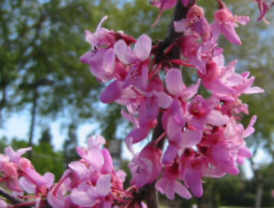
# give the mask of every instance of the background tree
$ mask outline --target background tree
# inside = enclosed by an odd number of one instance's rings
[[[66,140],[64,142],[63,149],[65,164],[67,165],[72,161],[79,159],[79,157],[76,152],[75,150],[78,145],[77,132],[77,126],[76,128],[75,124],[71,123],[69,126],[68,130],[68,134]]]
[[[84,40],[83,31],[87,28],[94,32],[97,23],[105,13],[111,16],[104,26],[118,30],[123,30],[128,33],[132,34],[136,37],[145,32],[151,35],[155,40],[163,38],[167,30],[170,19],[170,12],[165,12],[158,25],[152,29],[151,25],[158,15],[158,10],[150,7],[147,2],[142,0],[128,1],[91,1],[87,0],[71,1],[52,0],[48,1],[29,0],[19,1],[2,0],[0,4],[0,55],[0,110],[3,120],[9,115],[13,115],[20,110],[32,108],[31,119],[35,127],[35,116],[40,118],[61,119],[69,126],[72,120],[76,123],[88,119],[92,119],[101,124],[100,129],[107,138],[116,138],[118,126],[122,123],[119,115],[120,108],[114,105],[106,107],[98,105],[98,93],[101,89],[94,78],[90,74],[88,68],[79,62],[79,57],[88,47]],[[257,77],[256,84],[266,89],[266,94],[245,98],[253,112],[259,116],[256,135],[246,140],[253,149],[255,155],[261,151],[267,152],[269,159],[273,159],[273,118],[271,114],[273,107],[273,49],[272,45],[273,39],[273,14],[269,14],[270,25],[266,25],[252,21],[243,31],[240,27],[240,35],[246,38],[242,47],[235,47],[223,41],[229,61],[239,56],[239,64],[237,70],[244,70],[249,69]],[[255,161],[250,160],[251,166],[254,176],[254,187],[260,187],[260,184],[267,185],[266,177],[258,177],[268,165],[258,166]],[[231,7],[235,13],[255,13],[255,7],[246,7],[246,1],[240,0],[233,3]],[[215,4],[215,0],[199,1],[205,6],[208,14],[212,17],[210,5]],[[253,188],[252,200],[259,191]],[[188,75],[184,76],[192,78],[192,74],[190,70]],[[30,136],[32,134],[34,128],[30,128]],[[52,83],[43,85],[43,81]],[[144,24],[135,24],[140,21]]]

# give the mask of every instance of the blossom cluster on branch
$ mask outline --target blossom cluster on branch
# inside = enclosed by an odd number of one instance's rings
[[[236,28],[240,25],[246,25],[249,21],[249,16],[236,16],[221,0],[217,0],[219,7],[214,15],[214,21],[210,24],[205,15],[204,9],[193,0],[153,0],[152,4],[164,11],[175,6],[183,8],[186,13],[182,19],[175,19],[171,27],[173,32],[168,39],[168,43],[164,41],[154,44],[149,36],[144,34],[137,39],[124,33],[107,29],[102,26],[107,17],[102,18],[95,32],[86,31],[86,40],[91,44],[91,50],[81,57],[82,62],[88,64],[93,75],[100,81],[107,84],[100,97],[101,101],[105,103],[115,102],[123,106],[121,114],[135,126],[126,138],[126,142],[134,157],[130,164],[130,168],[132,175],[131,186],[126,189],[122,186],[126,176],[123,171],[116,171],[113,166],[111,155],[107,149],[102,147],[106,140],[100,136],[89,139],[88,148],[78,147],[77,151],[81,159],[70,163],[68,168],[58,182],[54,185],[54,176],[51,172],[41,175],[37,172],[28,159],[21,157],[29,148],[14,151],[11,147],[6,148],[4,155],[0,155],[0,183],[5,185],[5,190],[0,191],[1,196],[10,196],[7,202],[0,199],[0,207],[36,207],[71,208],[150,207],[155,208],[145,199],[144,190],[150,184],[172,201],[176,194],[187,199],[193,196],[199,197],[203,195],[203,178],[208,177],[218,178],[228,174],[235,175],[239,173],[238,165],[243,163],[244,159],[252,156],[246,145],[245,138],[253,133],[256,116],[251,117],[249,125],[245,128],[241,122],[243,115],[248,114],[248,105],[242,102],[239,96],[246,94],[263,93],[262,89],[253,85],[255,78],[248,72],[239,73],[235,71],[237,60],[227,63],[223,54],[223,50],[218,43],[219,37],[223,35],[231,44],[242,45],[241,40],[237,33]],[[263,19],[271,5],[262,0],[257,0],[260,11],[259,21]],[[185,85],[183,75],[186,70],[197,72],[192,85]],[[148,140],[146,145],[139,153],[135,153],[133,145],[144,140]],[[153,134],[152,139],[147,139]]]

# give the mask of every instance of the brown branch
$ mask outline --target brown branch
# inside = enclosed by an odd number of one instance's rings
[[[177,21],[186,18],[187,13],[190,7],[196,2],[195,0],[191,0],[188,6],[184,7],[180,0],[179,2],[178,0],[176,7],[174,11],[174,16],[171,23],[170,22],[169,30],[168,34],[164,41],[160,42],[157,48],[156,57],[155,59],[157,64],[160,62],[164,55],[164,50],[174,43],[177,39],[183,35],[182,33],[177,33],[174,28],[174,21]],[[155,188],[155,184],[153,183],[154,184],[149,184],[143,187],[141,191],[147,204],[149,208],[158,208],[159,206],[157,193]],[[156,140],[164,131],[161,120],[162,118],[162,114],[160,113],[158,117],[158,123],[153,133],[152,142]],[[170,53],[170,57],[173,59],[179,59],[180,57],[180,47],[175,45]],[[162,141],[158,143],[158,147],[162,149],[164,141],[165,140],[160,140]]]
[[[163,58],[164,50],[170,46],[173,43],[180,37],[184,34],[180,33],[179,33],[175,31],[174,25],[174,21],[176,21],[186,18],[187,13],[190,7],[194,5],[196,1],[197,0],[191,0],[188,6],[186,7],[185,8],[181,2],[182,1],[178,1],[176,7],[174,11],[174,15],[172,20],[169,26],[169,31],[167,37],[163,40],[165,41],[160,42],[157,48],[156,57],[156,63],[157,63]],[[177,47],[173,47],[171,54],[172,58],[179,58],[180,56],[179,46],[175,46]]]
[[[6,199],[10,201],[11,203],[16,204],[24,202],[20,199],[17,199],[19,198],[13,196],[2,188],[0,186],[0,195],[4,197]]]
[[[1,66],[0,71],[1,73],[0,88],[2,92],[2,97],[0,103],[0,112],[1,114],[1,110],[4,109],[7,104],[7,89],[8,83],[9,83],[5,73],[4,68],[5,67]],[[0,113],[0,117],[1,119],[1,115]]]
[[[0,196],[4,197],[7,200],[11,203],[12,203],[12,207],[17,208],[15,207],[26,208],[33,208],[34,204],[35,206],[35,201],[25,201],[19,198],[14,196],[5,190],[1,187],[0,188]],[[46,202],[48,201],[44,200],[40,203],[43,203],[43,208],[51,208],[51,206]]]
[[[4,82],[0,84],[1,85],[3,86],[0,86],[2,89],[2,97],[0,103],[0,111],[6,106],[7,102],[6,96],[7,98],[6,94],[7,94],[6,90],[7,86],[5,82],[3,81]]]

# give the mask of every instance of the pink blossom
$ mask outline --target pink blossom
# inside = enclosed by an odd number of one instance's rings
[[[196,197],[201,197],[203,194],[202,180],[204,167],[207,165],[205,161],[201,157],[197,156],[195,152],[191,149],[187,149],[184,153],[181,158],[180,171],[181,177],[184,181],[186,185]]]
[[[92,49],[105,48],[107,48],[111,46],[115,41],[115,37],[113,31],[111,31],[107,29],[102,27],[102,24],[106,21],[108,17],[106,16],[104,17],[103,17],[97,27],[96,31],[93,33],[89,31],[86,31],[86,41],[90,43],[92,47]]]
[[[8,208],[8,205],[4,200],[0,199],[0,207],[3,208]]]
[[[19,169],[23,172],[22,177],[19,182],[22,186],[23,189],[30,193],[40,193],[45,194],[48,189],[50,189],[54,182],[54,176],[52,173],[48,172],[43,175],[45,176],[41,176],[34,168],[29,160],[25,158],[21,158],[18,165]]]
[[[227,8],[221,8],[223,9],[219,9],[215,14],[215,21],[213,25],[212,26],[212,34],[215,36],[216,40],[220,33],[222,33],[230,42],[235,44],[240,45],[242,44],[240,39],[237,33],[236,32],[235,28],[238,27],[238,23],[244,25],[246,25],[249,21],[249,17],[247,16],[239,16],[233,15],[229,9]]]
[[[273,2],[271,5],[266,3],[266,1],[264,0],[254,0],[257,2],[260,13],[260,16],[258,17],[258,21],[264,20],[267,24],[268,22],[265,18],[265,16],[267,13],[271,8],[272,5],[273,7]]]
[[[70,208],[75,206],[73,205],[69,195],[68,194],[71,190],[71,181],[69,177],[70,175],[70,171],[66,170],[63,175],[59,182],[54,186],[52,188],[49,192],[47,198],[47,200],[52,207],[57,208]]]
[[[133,49],[129,48],[124,40],[120,40],[115,43],[114,48],[115,53],[118,58],[122,63],[127,64],[132,64],[140,61],[145,61],[149,56],[151,51],[152,43],[150,37],[144,34],[138,38]]]
[[[8,146],[10,147],[5,148],[5,154],[10,158],[8,159],[12,162],[18,163],[22,155],[31,150],[32,149],[31,147],[18,149],[17,151],[14,151],[12,147]]]
[[[166,74],[166,79],[167,91],[174,96],[179,97],[183,98],[181,99],[187,100],[193,97],[197,92],[199,88],[200,82],[200,80],[197,81],[197,83],[189,87],[186,87],[182,79],[182,75],[180,70],[175,68],[171,68],[170,70],[169,68],[167,75]]]
[[[171,200],[172,200],[176,197],[175,196],[176,193],[182,197],[187,199],[191,198],[191,195],[185,186],[179,181],[178,182],[180,172],[179,171],[179,167],[177,163],[174,163],[172,166],[168,167],[165,168],[164,173],[161,179],[158,180],[156,184],[156,189],[163,194],[164,194]]]
[[[82,207],[92,207],[96,205],[97,204],[101,204],[102,207],[104,207],[104,204],[108,204],[107,199],[105,202],[104,198],[108,195],[110,194],[111,188],[111,175],[101,175],[98,179],[95,186],[89,185],[89,186],[84,184],[80,187],[76,189],[73,189],[71,195],[70,195],[72,202]]]
[[[151,0],[151,4],[156,7],[159,8],[159,9],[164,11],[172,8],[176,5],[177,1],[178,0]],[[186,7],[190,2],[190,0],[181,0],[182,4]]]
[[[17,171],[18,171],[17,165],[9,161],[8,157],[0,155],[0,173],[4,174],[1,177],[1,182],[2,182],[6,183],[7,187],[11,190],[17,192],[22,192],[22,190],[20,186],[18,181],[19,175]]]
[[[191,34],[193,32],[198,34],[205,40],[209,39],[211,31],[210,32],[210,27],[207,20],[204,15],[204,9],[196,5],[193,5],[189,10],[187,14],[186,19],[183,19],[179,21],[175,21],[174,24],[176,32],[184,32],[185,35]]]
[[[236,61],[226,64],[222,49],[218,45],[218,38],[222,34],[232,43],[240,45],[241,41],[236,31],[239,24],[246,25],[250,18],[246,16],[236,16],[219,0],[220,8],[216,13],[213,24],[209,24],[202,8],[188,0],[152,0],[152,4],[160,9],[160,16],[163,10],[172,8],[178,3],[183,5],[188,11],[185,18],[174,22],[176,38],[165,46],[166,41],[153,43],[148,35],[141,35],[137,40],[122,32],[117,32],[101,27],[106,17],[101,20],[95,32],[86,31],[86,39],[92,49],[81,57],[81,61],[89,65],[92,73],[98,80],[109,84],[101,94],[100,99],[105,103],[115,102],[123,107],[121,112],[124,117],[132,123],[133,127],[126,139],[127,146],[134,154],[134,158],[129,165],[132,175],[131,186],[125,190],[124,185],[126,174],[120,170],[115,170],[110,152],[103,146],[106,142],[102,136],[91,137],[88,141],[88,147],[76,147],[81,160],[71,162],[59,181],[54,185],[54,175],[48,172],[42,175],[36,171],[30,160],[21,156],[31,148],[20,149],[16,151],[9,147],[5,149],[5,155],[0,154],[0,180],[12,194],[24,199],[32,198],[36,208],[48,203],[54,208],[113,208],[125,207],[146,208],[147,206],[138,195],[143,192],[142,188],[149,184],[155,184],[156,189],[170,199],[174,199],[176,194],[188,200],[193,195],[200,198],[203,194],[203,178],[207,177],[218,178],[228,174],[235,175],[239,173],[239,165],[243,164],[244,160],[252,156],[247,146],[245,139],[255,132],[254,124],[257,116],[252,117],[247,127],[241,123],[242,115],[248,113],[248,105],[239,100],[242,94],[251,94],[264,92],[261,88],[253,85],[255,79],[249,72],[237,73],[235,69]],[[199,79],[191,85],[185,86],[182,75],[183,70],[190,70],[184,66],[195,68]],[[132,145],[146,139],[152,131],[156,131],[153,137],[159,133],[158,138],[153,138],[139,153],[135,154]],[[259,19],[263,19],[270,6],[263,0],[256,0],[260,10],[260,15]],[[206,98],[199,94],[200,89],[208,92]],[[173,51],[178,48],[178,56],[173,60]],[[0,206],[8,207],[7,203],[0,199]],[[175,64],[184,68],[174,68]],[[200,78],[204,88],[200,88]],[[167,146],[160,148],[165,141]]]
[[[152,0],[151,3],[154,7],[155,6],[161,10],[165,11],[165,10],[173,8],[176,5],[177,1],[178,0]]]
[[[133,176],[131,183],[137,186],[137,187],[141,187],[147,184],[150,184],[157,179],[160,174],[161,170],[161,164],[160,162],[161,152],[155,145],[151,144],[145,147],[133,160],[130,164],[130,168]]]

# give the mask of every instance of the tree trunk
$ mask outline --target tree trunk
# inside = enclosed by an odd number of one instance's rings
[[[254,170],[254,178],[256,186],[256,192],[255,199],[254,208],[261,208],[262,204],[263,190],[264,186],[263,175],[258,171],[260,170]]]
[[[35,124],[37,111],[37,105],[38,95],[37,88],[35,88],[33,93],[33,97],[31,113],[31,121],[29,133],[29,139],[28,144],[29,142],[28,146],[31,147],[33,146],[33,136],[35,128]],[[28,154],[30,161],[32,157],[32,151],[29,151]]]
[[[264,185],[261,181],[257,184],[256,191],[255,206],[255,208],[261,208],[262,203],[263,189]]]

